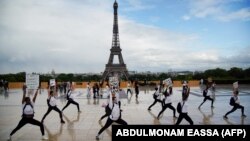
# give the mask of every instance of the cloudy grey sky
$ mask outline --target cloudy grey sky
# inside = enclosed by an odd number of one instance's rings
[[[219,67],[226,69],[233,67],[240,67],[244,69],[250,67],[250,2],[246,0],[178,0],[174,1],[170,0],[117,0],[119,6],[118,11],[118,17],[120,41],[123,57],[129,71],[150,71],[154,72],[187,70],[194,71],[200,71]],[[0,0],[0,73],[35,72],[44,73],[51,72],[53,68],[56,73],[76,73],[103,72],[107,63],[109,58],[112,39],[113,19],[113,6],[114,0]]]

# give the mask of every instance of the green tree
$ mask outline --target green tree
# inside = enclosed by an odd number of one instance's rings
[[[244,78],[244,72],[242,68],[232,67],[234,68],[231,68],[228,72],[229,75],[233,77],[238,79],[239,78]]]
[[[214,69],[206,70],[204,73],[204,75],[206,78],[211,77],[220,77],[218,78],[228,77],[229,76],[227,71],[225,69],[218,68]]]

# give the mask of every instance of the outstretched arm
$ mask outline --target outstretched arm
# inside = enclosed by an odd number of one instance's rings
[[[33,102],[34,104],[38,93],[39,88],[38,87],[33,98]]]
[[[49,99],[51,95],[50,94],[50,90],[51,92],[50,85],[47,90],[48,94],[48,99]]]
[[[23,93],[22,104],[24,104],[25,100],[26,93],[26,89],[27,88],[23,87]]]

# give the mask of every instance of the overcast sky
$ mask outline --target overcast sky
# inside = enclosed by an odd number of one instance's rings
[[[250,67],[250,0],[117,0],[119,6],[118,11],[119,35],[123,58],[129,71],[135,71],[139,72],[146,71],[157,72],[170,71],[181,71],[185,70],[196,71],[200,71],[217,68],[229,69],[232,67],[239,67],[244,69]],[[113,6],[114,0],[0,0],[0,74],[8,73],[31,72],[45,73],[50,72],[54,69],[56,73],[76,73],[103,72],[108,61],[112,42],[113,16]],[[116,57],[114,63],[118,62]]]

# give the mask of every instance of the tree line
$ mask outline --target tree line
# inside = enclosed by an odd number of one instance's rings
[[[206,70],[202,72],[199,71],[191,72],[183,74],[175,74],[171,72],[161,73],[140,73],[134,74],[129,76],[129,80],[134,81],[160,81],[170,77],[173,80],[198,80],[202,79],[206,80],[209,76],[210,77],[218,84],[227,84],[231,83],[235,81],[240,81],[241,84],[250,84],[250,67],[246,69],[239,68],[235,67],[232,68],[228,70],[220,68]],[[65,74],[67,73],[61,73],[55,76],[54,76],[46,74],[40,74],[40,81],[43,82],[47,82],[51,79],[55,78],[58,82],[72,81],[74,82],[95,81],[101,81],[102,77],[100,73],[100,75],[96,74],[90,75],[79,75],[71,73]],[[5,80],[9,82],[25,82],[25,78],[26,74],[25,72],[18,72],[20,73],[12,74],[0,74],[0,80]],[[121,79],[125,80],[124,78]]]

